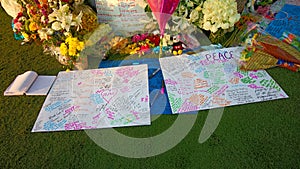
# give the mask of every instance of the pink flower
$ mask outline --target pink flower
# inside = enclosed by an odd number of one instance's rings
[[[148,36],[148,33],[144,33],[146,34],[140,34],[142,35],[138,34],[133,36],[132,38],[132,42],[136,43],[140,41],[144,41]]]
[[[148,33],[144,33],[146,34],[142,34],[141,37],[141,41],[143,41],[148,37]]]
[[[14,28],[16,28],[19,32],[21,30],[22,24],[23,23],[17,22],[14,24]]]
[[[140,41],[141,38],[139,34],[135,35],[132,37],[132,42],[136,43]]]
[[[259,14],[263,15],[263,16],[267,15],[268,11],[270,10],[270,6],[264,6],[266,7],[259,6],[256,12]]]

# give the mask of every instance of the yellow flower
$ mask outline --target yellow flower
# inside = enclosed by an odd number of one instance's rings
[[[76,47],[74,48],[75,47],[70,47],[69,50],[69,55],[72,56],[76,56],[77,54]]]
[[[76,56],[77,55],[76,51],[73,50],[69,50],[69,55],[72,56]]]
[[[84,48],[85,47],[84,42],[79,42],[77,46],[77,50],[82,51]]]
[[[26,33],[25,32],[21,32],[21,33],[23,36],[25,40],[29,40],[30,36]]]
[[[138,52],[134,51],[132,51],[131,50],[130,55],[136,54]]]
[[[31,22],[29,25],[29,30],[33,32],[37,30],[38,30],[38,26],[36,22]]]
[[[65,55],[73,56],[78,57],[79,57],[79,52],[83,50],[85,46],[84,42],[79,41],[77,37],[72,37],[72,35],[70,35],[66,38],[65,43],[63,43],[61,47],[62,49],[65,53]]]
[[[62,55],[66,56],[68,52],[68,48],[65,43],[61,43],[60,47],[60,51]]]
[[[65,43],[69,44],[72,40],[72,36],[68,36],[65,41]]]

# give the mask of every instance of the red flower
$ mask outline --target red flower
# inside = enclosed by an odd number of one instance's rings
[[[155,46],[159,46],[160,42],[160,37],[157,35],[151,35],[153,36],[149,36],[148,38],[150,41],[150,42],[155,44]]]
[[[18,18],[15,18],[13,21],[14,25],[15,24],[18,22]]]
[[[150,49],[148,44],[144,44],[141,46],[141,50],[139,51],[145,52],[149,50]]]
[[[21,12],[19,12],[16,18],[19,18],[23,16],[23,13]]]

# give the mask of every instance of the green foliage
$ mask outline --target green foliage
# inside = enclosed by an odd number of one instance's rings
[[[274,3],[274,1],[272,0],[260,0],[262,1],[258,1],[257,0],[256,5],[260,6],[264,6]],[[277,0],[275,0],[275,1],[276,1]]]

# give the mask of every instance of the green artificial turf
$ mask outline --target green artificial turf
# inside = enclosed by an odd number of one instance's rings
[[[111,153],[98,146],[84,131],[52,132],[48,133],[30,133],[45,98],[44,96],[27,96],[5,97],[0,93],[0,168],[26,168],[30,169],[51,168],[55,169],[66,168],[140,168],[146,169],[151,168],[156,169],[165,168],[169,169],[178,168],[300,168],[300,117],[299,102],[300,74],[279,68],[267,70],[273,78],[277,81],[290,97],[286,99],[229,107],[225,108],[223,116],[218,127],[209,139],[202,144],[198,143],[198,138],[209,111],[202,111],[198,114],[196,122],[187,136],[176,146],[170,150],[157,156],[140,159],[122,157]],[[56,75],[62,68],[55,58],[44,54],[41,47],[35,44],[21,46],[19,41],[14,40],[11,28],[11,18],[0,8],[0,77],[1,81],[0,92],[4,91],[17,75],[29,70],[33,70],[40,74],[47,75]],[[117,131],[126,135],[134,137],[147,137],[156,135],[168,129],[178,116],[163,115],[153,122],[151,126],[118,128]],[[119,140],[110,140],[114,142]]]

